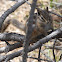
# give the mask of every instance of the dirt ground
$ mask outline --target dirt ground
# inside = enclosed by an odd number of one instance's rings
[[[6,20],[11,19],[16,19],[20,22],[21,22],[21,20],[24,25],[27,19],[28,14],[29,16],[29,12],[31,8],[30,7],[26,2],[25,4],[24,4],[18,8],[15,12],[9,15],[6,19]],[[5,11],[15,4],[17,2],[14,2],[6,0],[0,0],[0,17],[4,12]],[[25,33],[11,24],[10,24],[7,29],[6,32],[13,32],[21,34],[25,34]],[[42,48],[46,54],[48,54],[49,57],[51,55],[52,60],[53,59],[52,52],[52,50],[47,50],[47,48],[45,52],[44,48],[45,50],[45,47],[42,47]],[[34,57],[38,57],[38,49],[37,49],[34,51],[29,53],[29,55]],[[13,62],[17,62],[21,61],[22,56],[21,58],[20,56],[18,57],[17,57],[10,61]],[[28,62],[39,62],[37,60],[29,59],[28,58]],[[10,54],[13,52],[15,52],[21,49],[24,49],[22,48],[17,48],[19,49],[15,49],[14,51],[7,53]],[[47,5],[47,4],[49,0],[47,1],[48,0],[43,0],[45,5]],[[43,54],[41,52],[41,58],[45,59],[43,58],[45,58]],[[50,41],[48,44],[46,43],[48,45],[50,45]],[[0,45],[1,48],[3,46],[1,45]],[[58,56],[58,54],[61,55],[59,54],[60,52],[56,55]],[[5,42],[4,45],[5,46],[6,46]],[[41,0],[38,1],[41,2]],[[53,44],[52,42],[51,45]],[[44,62],[43,60],[42,62]],[[30,2],[30,1],[29,0],[29,2]],[[59,2],[60,2],[60,1],[59,0]]]

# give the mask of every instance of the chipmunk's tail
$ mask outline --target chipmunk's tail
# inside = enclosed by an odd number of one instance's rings
[[[15,19],[8,19],[10,20],[6,20],[3,24],[2,27],[1,32],[4,32],[10,24],[14,25],[14,26],[23,31],[25,31],[25,25],[17,20]]]

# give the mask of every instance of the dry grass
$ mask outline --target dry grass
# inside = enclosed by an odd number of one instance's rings
[[[16,19],[20,21],[21,23],[21,20],[23,24],[24,23],[25,25],[27,18],[25,18],[29,15],[30,7],[30,6],[25,3],[26,4],[24,4],[18,8],[15,12],[9,15],[6,20],[9,19]],[[0,10],[0,17],[4,12],[5,11],[17,2],[13,2],[5,0],[0,0],[0,7],[1,5]],[[20,34],[24,34],[24,32],[19,29],[15,27],[11,24],[10,24],[7,29],[6,31],[11,32],[19,33]],[[29,53],[28,55],[35,57],[38,57],[38,49],[37,49],[34,51]],[[52,50],[47,50],[45,51],[44,49],[46,48],[44,47],[42,47],[42,50],[44,50],[44,52],[47,54],[53,59],[52,52]],[[19,62],[21,59],[21,57],[20,56],[15,58],[11,61],[15,62]],[[37,60],[29,59],[28,58],[28,62],[39,62]],[[19,49],[15,49],[14,51],[7,53],[10,54],[13,52],[15,52],[21,49],[24,49],[22,48],[17,48]],[[43,58],[45,58],[44,55],[41,54],[41,58],[45,59]],[[46,44],[47,45],[52,45],[53,43],[48,42],[50,43]],[[43,3],[44,1],[46,6],[46,4],[47,0],[43,0]],[[0,45],[0,47],[4,46],[2,45]],[[41,0],[38,1],[41,3]],[[5,46],[7,45],[5,44],[3,45]],[[56,53],[58,54],[60,52]],[[43,60],[42,62],[44,62]],[[50,0],[48,0],[48,1],[49,1]],[[50,56],[50,55],[51,55],[52,56]],[[57,55],[57,56],[58,56],[59,55]]]

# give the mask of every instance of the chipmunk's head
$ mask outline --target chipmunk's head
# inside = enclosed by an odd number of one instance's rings
[[[36,24],[36,29],[38,29],[38,31],[43,31],[48,32],[48,31],[53,29],[53,25],[51,16],[49,15],[47,11],[43,10],[42,11],[40,14],[35,14]]]

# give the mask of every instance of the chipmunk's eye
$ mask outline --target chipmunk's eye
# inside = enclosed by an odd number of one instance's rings
[[[41,21],[44,22],[45,22],[45,20],[43,16],[41,16]]]

